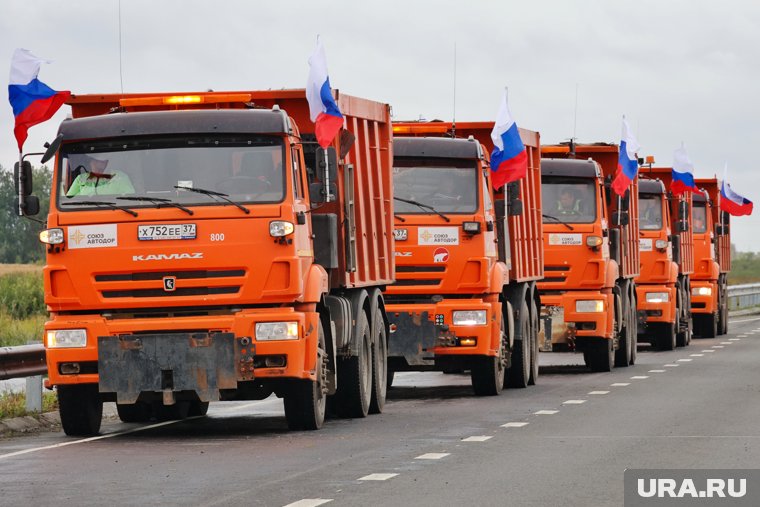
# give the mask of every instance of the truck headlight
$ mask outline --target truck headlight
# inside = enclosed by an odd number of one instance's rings
[[[295,340],[299,338],[298,322],[266,322],[264,323],[257,323],[255,326],[255,333],[256,339],[261,341],[276,340]]]
[[[711,296],[712,294],[712,288],[710,287],[694,287],[696,288],[692,288],[692,295],[695,296]]]
[[[645,299],[647,303],[664,303],[669,302],[669,293],[665,292],[650,292],[645,294]]]
[[[87,333],[85,329],[67,329],[65,330],[49,330],[46,334],[46,342],[48,348],[82,348],[87,346]]]
[[[60,244],[64,242],[64,238],[63,229],[57,228],[53,228],[44,230],[39,233],[39,241],[42,243],[51,245]]]
[[[664,250],[668,247],[669,242],[666,240],[659,239],[655,241],[655,247],[660,250]]]
[[[294,226],[292,223],[285,221],[272,221],[269,225],[269,232],[272,237],[282,237],[294,233]]]
[[[486,310],[467,310],[463,311],[453,311],[453,325],[458,326],[465,326],[486,325],[487,321],[487,314]]]
[[[576,301],[575,308],[576,313],[597,313],[604,312],[604,300],[583,300],[581,301]]]

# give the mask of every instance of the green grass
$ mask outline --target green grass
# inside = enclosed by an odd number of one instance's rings
[[[26,398],[25,393],[11,392],[0,395],[0,419],[19,417],[31,414],[26,409]],[[43,392],[42,412],[50,412],[58,409],[58,404],[57,395],[52,392]]]
[[[44,315],[35,315],[28,318],[19,320],[11,317],[5,313],[0,311],[0,347],[22,345],[32,342],[41,342],[43,338],[43,331],[44,323],[48,317]]]

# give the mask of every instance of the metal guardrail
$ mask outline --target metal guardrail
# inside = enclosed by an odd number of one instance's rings
[[[47,372],[45,357],[45,350],[43,344],[35,344],[10,347],[0,347],[0,380],[45,375]]]
[[[729,311],[748,309],[754,307],[760,306],[760,283],[753,284],[748,284],[729,286],[728,289],[728,299]]]
[[[45,358],[45,350],[42,344],[0,348],[0,380],[45,375],[47,372]],[[730,311],[742,310],[760,306],[760,283],[728,286],[728,302]]]

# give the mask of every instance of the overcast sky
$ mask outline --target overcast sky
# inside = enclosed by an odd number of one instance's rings
[[[575,134],[580,142],[620,142],[621,116],[625,114],[641,145],[640,155],[654,155],[659,165],[672,166],[673,151],[683,142],[695,165],[697,177],[721,176],[725,162],[733,188],[753,201],[760,201],[760,172],[753,151],[760,138],[760,2],[688,0],[588,1],[395,1],[279,1],[121,0],[121,76],[119,52],[119,0],[0,0],[0,66],[8,69],[14,48],[22,47],[55,63],[43,66],[39,78],[55,89],[82,93],[108,93],[123,92],[230,90],[304,87],[308,70],[307,59],[320,33],[325,44],[332,86],[350,94],[390,103],[396,119],[452,119],[455,106],[457,120],[494,120],[503,88],[508,85],[510,108],[519,126],[539,131],[545,144],[566,140]],[[17,158],[12,111],[6,99],[0,102],[0,165],[9,169]],[[760,251],[760,209],[751,217],[734,218],[733,240],[740,250]],[[50,122],[31,128],[25,151],[39,151],[43,142],[52,138],[69,107],[65,106]],[[575,117],[576,85],[579,91]]]

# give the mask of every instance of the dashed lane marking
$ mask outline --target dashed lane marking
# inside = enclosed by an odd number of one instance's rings
[[[713,353],[716,351],[712,349],[704,349],[706,350],[702,350],[701,352],[706,353]]]
[[[450,455],[450,453],[427,453],[416,457],[415,459],[422,460],[437,460],[441,459]]]
[[[632,380],[636,380],[645,379],[649,378],[649,376],[635,376],[631,377]]]
[[[631,384],[629,383],[614,383],[610,385],[613,387],[621,387],[628,386]]]
[[[508,428],[516,428],[523,427],[529,424],[530,423],[524,422],[508,422],[508,423],[501,425],[501,427]]]
[[[668,367],[677,367],[680,365],[673,363],[668,363],[670,364],[666,364],[663,366]]]
[[[587,394],[591,395],[604,395],[609,393],[611,391],[592,391]]]
[[[734,343],[730,341],[722,341],[724,342],[720,342],[720,344],[727,345]]]
[[[304,499],[288,504],[283,507],[316,507],[327,503],[333,501],[333,499]]]
[[[556,410],[540,410],[536,412],[535,411],[534,415],[553,415],[558,413],[560,411]]]
[[[388,480],[399,475],[400,474],[394,473],[373,473],[360,478],[357,480],[364,481],[383,481]]]
[[[648,370],[649,373],[661,373],[666,372],[666,370],[658,369]]]
[[[564,402],[563,401],[563,405],[577,405],[585,403],[587,400],[576,399],[572,399]]]
[[[720,345],[713,345],[712,348],[719,349],[721,349],[725,347],[721,345]]]
[[[694,354],[690,354],[691,357],[702,357],[705,355],[700,353],[696,353]]]
[[[683,362],[690,362],[694,360],[687,358],[681,358],[683,359],[679,359],[676,361]]]
[[[729,338],[729,341],[739,341],[742,339],[740,338]]]
[[[490,436],[486,436],[480,435],[482,436],[472,436],[462,439],[463,442],[483,442],[489,440],[494,437]]]

